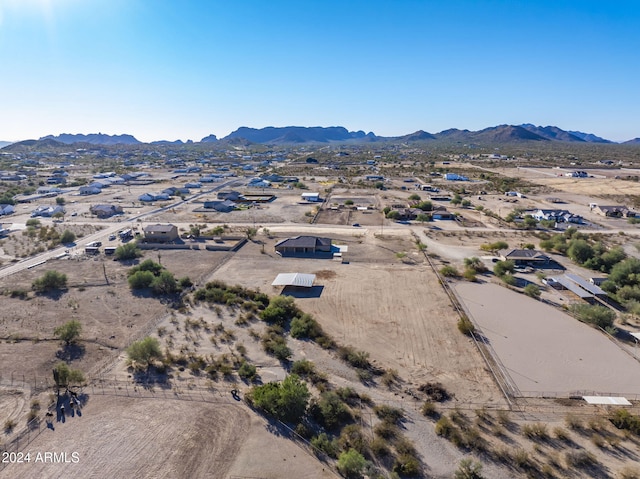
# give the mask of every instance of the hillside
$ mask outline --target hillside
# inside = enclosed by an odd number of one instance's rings
[[[254,143],[267,143],[271,144],[286,143],[319,142],[321,143],[352,140],[365,138],[366,134],[362,131],[354,132],[349,132],[345,127],[309,127],[289,126],[287,127],[268,127],[260,129],[241,127],[227,136],[222,140],[228,140],[236,138],[242,138]]]
[[[96,134],[61,134],[57,136],[49,135],[39,139],[41,140],[50,139],[66,144],[81,143],[88,143],[96,145],[134,144],[142,143],[131,135],[126,134],[118,135],[111,135],[98,133]]]

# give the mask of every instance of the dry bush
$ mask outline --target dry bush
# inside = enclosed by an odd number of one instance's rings
[[[579,431],[582,430],[583,424],[581,418],[573,414],[568,414],[565,418],[565,423],[568,428],[575,431]]]
[[[553,430],[553,435],[559,440],[565,442],[570,442],[571,440],[569,432],[565,429],[561,427],[555,427]]]
[[[531,440],[540,441],[545,441],[549,439],[549,435],[548,433],[546,424],[537,422],[539,423],[532,423],[523,425],[522,430],[523,435],[527,438]]]
[[[440,415],[434,402],[430,401],[425,401],[421,408],[421,412],[425,417],[434,418],[434,419],[439,417]]]
[[[632,466],[627,466],[620,470],[616,477],[618,479],[640,479],[640,469],[637,468]]]
[[[524,449],[520,448],[516,448],[513,452],[512,456],[513,462],[515,466],[521,469],[526,469],[532,466],[531,460],[528,452]]]

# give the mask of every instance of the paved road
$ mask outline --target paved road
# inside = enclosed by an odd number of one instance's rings
[[[240,185],[242,180],[235,178],[233,180],[218,184],[212,188],[203,191],[189,198],[149,212],[140,214],[126,219],[115,222],[81,222],[84,224],[94,224],[104,228],[90,235],[83,237],[80,243],[75,243],[72,245],[64,245],[18,262],[10,264],[0,270],[0,278],[5,278],[11,275],[25,270],[43,265],[49,261],[67,254],[73,254],[83,250],[85,244],[95,241],[101,241],[105,247],[115,243],[108,242],[108,237],[120,230],[127,229],[128,224],[137,222],[149,216],[154,215],[191,202],[207,194],[218,191],[226,187],[235,187]]]

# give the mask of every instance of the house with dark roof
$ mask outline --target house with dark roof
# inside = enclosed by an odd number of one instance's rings
[[[217,193],[217,198],[221,200],[225,200],[236,201],[242,196],[240,192],[233,190],[229,191],[221,191]]]
[[[95,215],[99,218],[108,218],[115,215],[123,213],[123,208],[118,205],[100,204],[98,205],[94,205],[90,207],[91,214]]]
[[[279,241],[275,246],[276,252],[283,256],[308,255],[322,253],[331,253],[331,238],[312,236],[297,236]]]
[[[226,200],[209,201],[205,201],[203,207],[206,209],[213,209],[220,212],[225,212],[225,213],[233,211],[236,207],[236,205],[232,200],[224,199]]]
[[[530,265],[543,264],[549,262],[550,258],[546,255],[536,250],[528,249],[514,249],[512,250],[503,252],[501,255],[503,260],[511,260],[517,265]]]
[[[0,215],[6,215],[13,214],[15,210],[14,206],[13,205],[5,204],[0,204]]]
[[[152,242],[160,242],[162,243],[175,241],[178,237],[178,230],[176,226],[171,224],[156,224],[154,225],[149,225],[144,228],[144,237],[145,241]]]
[[[636,217],[636,212],[631,210],[627,207],[622,205],[604,206],[597,205],[591,209],[598,214],[607,217],[614,217],[618,218],[627,217]]]

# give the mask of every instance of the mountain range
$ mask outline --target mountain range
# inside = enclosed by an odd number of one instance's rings
[[[550,142],[612,144],[613,142],[590,133],[563,130],[555,126],[538,126],[531,124],[501,125],[476,131],[453,129],[449,129],[434,134],[420,130],[406,135],[394,137],[384,137],[362,131],[349,131],[341,126],[323,127],[304,127],[296,126],[255,128],[241,127],[220,140],[213,134],[201,139],[199,143],[216,143],[234,145],[265,144],[278,145],[312,143],[346,143],[391,142],[407,143],[440,141],[450,143],[495,144],[529,142]],[[30,140],[14,143],[15,147],[24,146],[50,146],[80,143],[99,145],[114,145],[119,144],[130,145],[143,144],[130,134],[115,135],[97,134],[61,134],[57,136],[49,135],[36,140]],[[189,140],[185,143],[180,140],[173,141],[162,140],[149,143],[153,145],[181,145],[195,143]],[[626,144],[640,144],[640,137],[623,143]],[[0,148],[7,147],[11,142],[0,142]]]

